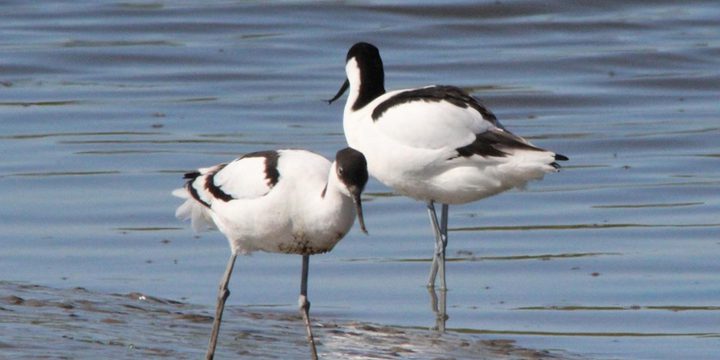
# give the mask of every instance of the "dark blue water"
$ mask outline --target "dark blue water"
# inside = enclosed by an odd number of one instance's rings
[[[386,68],[388,90],[443,82],[464,87],[484,101],[510,130],[572,158],[563,171],[519,191],[450,209],[450,248],[447,337],[464,341],[511,340],[520,346],[600,359],[713,358],[720,350],[720,195],[720,91],[719,5],[712,1],[549,2],[497,1],[406,4],[393,2],[360,3],[164,2],[6,2],[0,5],[0,216],[0,280],[42,285],[54,289],[88,288],[93,295],[138,292],[189,304],[210,315],[217,285],[230,251],[221,233],[194,234],[172,216],[179,202],[169,192],[182,184],[182,172],[228,160],[248,151],[287,147],[311,149],[329,157],[345,144],[341,123],[342,105],[329,106],[321,100],[331,97],[343,81],[345,52],[356,40],[370,41],[380,48]],[[426,329],[436,325],[425,283],[433,244],[423,204],[395,195],[373,180],[366,196],[366,219],[370,237],[353,230],[332,253],[311,259],[310,296],[317,322],[370,323],[397,329]],[[239,259],[231,287],[230,309],[254,309],[271,318],[277,313],[295,315],[300,273],[300,257],[259,253]],[[205,339],[184,343],[189,333],[169,331],[166,338],[176,351],[173,357],[197,357]],[[0,330],[0,343],[24,350],[28,359],[38,355],[27,344],[52,338],[53,331],[29,338]],[[70,357],[92,356],[92,348],[59,341],[51,349]],[[0,323],[11,331],[32,323],[32,317],[18,316]],[[300,324],[288,324],[299,337],[280,349],[304,348]],[[260,320],[247,328],[273,329],[272,322]],[[320,351],[332,359],[333,347],[321,344]],[[19,292],[16,287],[3,287],[2,297]],[[361,357],[383,357],[371,349]],[[1,304],[0,315],[16,308]],[[195,336],[204,337],[205,322]],[[100,333],[116,327],[93,328]]]

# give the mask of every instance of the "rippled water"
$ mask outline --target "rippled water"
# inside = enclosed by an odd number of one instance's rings
[[[13,332],[9,341],[0,343],[3,358],[21,359],[54,358],[153,358],[192,359],[203,358],[207,341],[207,328],[212,324],[212,317],[204,314],[204,307],[148,296],[140,293],[114,294],[94,293],[83,288],[60,290],[33,285],[0,282],[0,290],[14,295],[0,297],[0,311],[5,312],[0,322]],[[388,359],[392,358],[421,359],[433,358],[554,359],[572,359],[571,355],[558,352],[540,351],[517,347],[513,340],[473,339],[458,333],[440,334],[423,329],[403,328],[350,321],[321,320],[314,322],[316,336],[319,336],[320,356],[339,359],[356,358]],[[245,358],[278,359],[308,358],[309,352],[300,315],[280,309],[271,311],[231,307],[224,318],[220,346],[224,355]]]
[[[91,326],[74,327],[71,318],[57,326],[76,330],[73,342],[52,331],[36,331],[36,308],[15,304],[14,298],[75,298],[74,287],[88,288],[87,302],[124,304],[111,294],[141,293],[179,301],[200,316],[211,315],[217,284],[230,251],[221,233],[195,235],[172,216],[179,201],[170,196],[185,171],[223,161],[252,150],[285,147],[308,148],[329,156],[345,144],[341,126],[342,106],[322,103],[342,84],[346,49],[357,40],[371,41],[380,48],[386,67],[388,90],[442,82],[462,86],[484,101],[509,129],[572,158],[563,171],[520,190],[450,209],[449,276],[447,342],[512,341],[521,348],[558,351],[558,355],[605,359],[714,358],[720,351],[720,192],[720,95],[719,5],[712,1],[533,2],[501,1],[411,5],[403,3],[207,2],[59,2],[4,2],[0,7],[0,200],[0,280],[11,281],[0,287],[0,355],[72,357],[126,356],[128,342],[145,349],[153,339],[128,340],[113,353],[94,351],[92,333],[109,334],[151,329],[156,322],[130,310],[119,325],[88,315]],[[310,283],[313,320],[352,333],[354,324],[412,333],[417,358],[437,356],[420,345],[436,323],[425,284],[433,243],[423,204],[395,196],[374,180],[369,186],[365,211],[370,237],[353,230],[331,254],[312,257]],[[289,332],[298,340],[282,342],[277,356],[304,357],[302,327],[282,318],[296,312],[301,258],[260,253],[239,259],[231,286],[229,321],[247,321],[247,313],[261,314],[240,326],[272,338]],[[200,356],[210,324],[189,320],[183,329],[166,326],[163,340],[176,358]],[[223,328],[220,356],[250,351],[252,341],[234,343],[240,324]],[[351,356],[385,358],[369,337],[358,337]],[[332,348],[329,331],[320,332],[320,352],[330,357],[350,355]],[[448,354],[461,359],[481,352]],[[28,345],[44,342],[43,353]]]

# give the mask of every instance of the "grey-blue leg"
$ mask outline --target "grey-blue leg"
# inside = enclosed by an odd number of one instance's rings
[[[230,292],[228,288],[228,284],[233,270],[237,254],[233,252],[229,260],[223,277],[220,284],[219,289],[215,316],[212,330],[205,359],[208,360],[212,360],[214,356],[216,345],[225,304],[226,300],[229,296]]]
[[[435,245],[434,249],[432,262],[427,284],[428,288],[433,288],[435,285],[435,281],[439,268],[439,261],[440,245],[442,241],[436,213],[433,200],[432,201],[427,202],[427,208],[428,214],[435,239]]]
[[[303,317],[305,322],[308,340],[311,350],[311,356],[313,360],[317,360],[318,358],[314,339],[309,318],[309,313],[310,303],[307,297],[307,287],[309,267],[309,255],[303,255],[302,262],[301,290],[298,302],[300,311]]]
[[[441,256],[440,271],[441,283],[440,290],[443,291],[447,290],[446,281],[445,261],[446,259],[446,250],[448,242],[448,222],[449,204],[442,204],[441,217],[440,222],[441,242]]]
[[[441,216],[440,223],[438,220],[433,201],[429,201],[427,204],[428,213],[435,237],[435,249],[432,263],[427,285],[429,287],[434,287],[436,278],[439,272],[441,281],[440,288],[442,290],[447,290],[445,271],[445,255],[447,244],[447,232],[448,214],[449,206],[446,204],[442,204]]]
[[[447,307],[446,302],[447,290],[439,290],[439,296],[435,289],[431,287],[427,288],[430,298],[431,304],[431,308],[434,313],[436,317],[436,324],[435,329],[441,332],[445,332],[446,328],[446,322],[448,318],[447,313]]]

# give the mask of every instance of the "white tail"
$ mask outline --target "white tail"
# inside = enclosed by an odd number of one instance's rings
[[[217,229],[217,227],[212,219],[209,209],[199,202],[193,199],[185,188],[178,188],[171,193],[175,196],[187,200],[176,209],[175,216],[182,221],[191,220],[192,228],[196,233],[211,230]]]

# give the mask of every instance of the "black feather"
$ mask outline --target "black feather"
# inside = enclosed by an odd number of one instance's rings
[[[381,117],[384,112],[395,106],[416,101],[433,102],[437,102],[446,101],[456,106],[463,108],[472,108],[482,115],[482,117],[496,126],[502,128],[494,114],[476,99],[465,92],[461,89],[453,86],[433,86],[423,88],[405,91],[397,94],[389,98],[381,103],[373,109],[372,117],[375,122]]]

